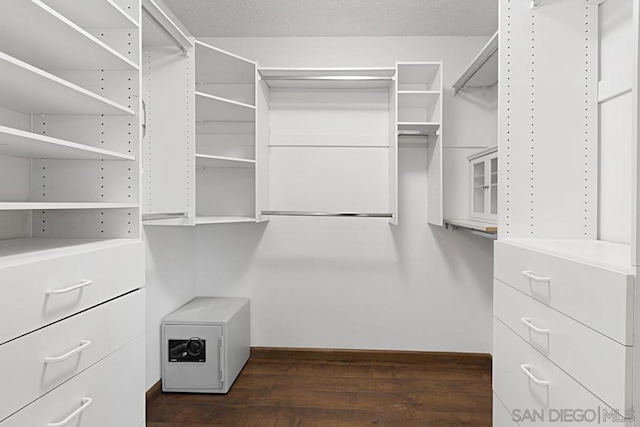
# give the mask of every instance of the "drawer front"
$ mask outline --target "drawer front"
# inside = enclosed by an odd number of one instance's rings
[[[577,417],[584,416],[588,422],[594,417],[602,425],[621,426],[619,420],[608,417],[615,413],[610,408],[508,328],[500,321],[494,318],[494,336],[493,381],[494,391],[511,413],[515,421],[522,426],[533,425],[560,425],[559,416],[565,416],[564,421],[573,423],[570,425],[592,425],[587,423],[579,424]],[[536,381],[546,381],[546,385],[537,384]],[[573,411],[570,416],[566,411]],[[573,417],[573,421],[566,418]]]
[[[0,420],[4,419],[49,391],[71,378],[144,333],[144,291],[140,290],[71,317],[0,346],[0,360],[9,362],[0,364],[0,396]]]
[[[493,427],[519,427],[518,423],[514,421],[512,416],[504,405],[500,400],[494,392],[493,399]]]
[[[494,284],[494,315],[522,338],[605,402],[613,408],[624,410],[632,408],[632,347],[625,346],[587,327],[511,287],[496,280]],[[602,369],[593,369],[598,366],[607,367]]]
[[[141,336],[28,406],[4,421],[0,423],[0,427],[17,427],[46,426],[50,423],[60,423],[75,413],[77,414],[65,426],[70,427],[138,427],[144,420],[144,336]]]
[[[0,310],[0,344],[30,332],[144,285],[144,244],[140,242],[115,247],[9,267],[0,270],[0,301],[3,301],[3,310]],[[73,289],[76,285],[84,285],[90,281],[89,285]],[[72,288],[67,292],[60,292]]]
[[[633,297],[634,279],[631,275],[523,248],[503,242],[495,242],[495,278],[521,291],[625,345],[633,345]],[[526,275],[547,278],[549,281],[532,279]]]

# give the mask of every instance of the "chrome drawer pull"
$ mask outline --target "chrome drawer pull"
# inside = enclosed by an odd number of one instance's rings
[[[547,277],[537,276],[531,273],[531,271],[526,270],[521,272],[524,276],[532,280],[539,282],[546,282],[550,283],[551,279],[552,278]]]
[[[87,340],[81,340],[81,345],[65,354],[59,356],[53,357],[47,357],[44,359],[45,363],[58,363],[63,361],[81,352],[86,349],[91,345],[91,341]]]
[[[549,382],[547,381],[543,381],[536,378],[530,371],[530,365],[528,364],[523,364],[520,366],[523,372],[535,383],[539,385],[545,386],[549,387]]]
[[[73,419],[78,416],[88,408],[92,404],[92,399],[88,397],[81,398],[82,405],[76,410],[68,416],[63,420],[59,422],[49,423],[46,424],[46,427],[61,427],[67,424]]]
[[[549,334],[550,330],[548,329],[543,329],[536,326],[531,323],[531,318],[521,318],[521,322],[526,325],[529,329],[541,334]]]
[[[61,289],[47,290],[46,293],[48,295],[62,294],[70,292],[79,289],[83,288],[92,284],[94,282],[91,280],[86,280],[74,285],[67,288]]]

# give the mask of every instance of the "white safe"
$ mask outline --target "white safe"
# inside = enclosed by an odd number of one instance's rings
[[[194,299],[166,317],[162,321],[162,391],[167,392],[219,393],[227,393],[249,358],[250,352],[250,332],[249,325],[250,319],[249,300],[244,298],[199,297]]]

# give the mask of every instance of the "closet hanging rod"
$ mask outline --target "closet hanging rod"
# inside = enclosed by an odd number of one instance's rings
[[[276,76],[263,76],[262,79],[266,81],[291,81],[295,80],[302,81],[394,81],[394,76],[357,76],[353,75],[347,76],[323,75],[293,75],[289,76],[281,75]]]
[[[461,76],[452,87],[452,93],[455,97],[469,82],[498,51],[499,47],[499,33],[497,31],[483,48]]]
[[[261,211],[261,215],[270,216],[299,216],[322,217],[356,217],[379,218],[394,218],[394,213],[369,213],[347,212],[332,212],[310,211],[292,211],[270,210]]]
[[[186,35],[178,28],[175,25],[167,15],[157,6],[153,0],[144,0],[142,3],[142,11],[157,27],[161,31],[169,38],[173,41],[176,46],[182,51],[183,55],[188,56],[188,48],[193,46],[188,39]],[[173,27],[178,36],[177,36],[170,31],[165,24]],[[179,38],[184,40],[179,40]]]

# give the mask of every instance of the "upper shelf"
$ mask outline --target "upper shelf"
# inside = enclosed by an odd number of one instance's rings
[[[255,62],[249,60],[217,48],[196,40],[195,43],[195,76],[196,82],[201,83],[240,84],[255,84],[256,72],[256,66]]]
[[[135,115],[134,111],[69,82],[0,52],[0,106],[30,114],[97,114],[120,115]]]
[[[316,88],[339,89],[353,89],[386,88],[390,87],[395,77],[395,68],[260,68],[258,73],[270,88]]]
[[[17,58],[39,68],[55,70],[137,70],[138,66],[130,60],[119,53],[49,6],[37,0],[3,0],[0,7],[0,51]],[[67,8],[93,12],[92,6],[79,7],[73,2],[57,0],[48,0],[52,3],[69,4]],[[106,0],[91,0],[90,4],[112,4]]]
[[[137,208],[140,206],[135,203],[110,203],[78,202],[0,202],[0,211],[33,210],[78,210],[101,209],[128,209]]]
[[[0,155],[4,155],[16,157],[36,159],[96,159],[119,160],[135,160],[134,156],[124,154],[63,140],[8,127],[0,126]]]
[[[140,25],[126,12],[112,0],[82,0],[82,7],[78,7],[77,3],[67,0],[39,0],[46,4],[75,23],[84,28],[98,29],[117,28],[136,28]]]
[[[254,106],[199,92],[196,92],[196,121],[228,121],[255,122],[255,113],[256,107]]]
[[[464,88],[485,88],[495,85],[498,81],[498,49],[499,45],[498,32],[496,32],[480,52],[453,86],[452,90],[454,95]]]

